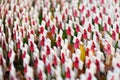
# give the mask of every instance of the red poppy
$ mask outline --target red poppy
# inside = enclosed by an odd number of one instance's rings
[[[8,18],[8,25],[11,25],[12,23],[11,18]]]
[[[46,61],[46,57],[47,56],[43,55],[42,59],[45,65]]]
[[[107,31],[107,25],[108,24],[104,23],[103,30],[106,31]]]
[[[52,34],[55,34],[55,25],[53,25],[51,30]]]
[[[46,23],[46,16],[44,16],[43,19]]]
[[[8,53],[8,58],[10,58],[12,54],[12,49],[10,49]]]
[[[75,61],[73,63],[75,68],[78,69],[79,67],[79,60],[76,56],[75,58]]]
[[[65,20],[65,14],[63,12],[62,17],[62,21]]]
[[[117,1],[119,0],[114,0],[115,3],[119,2]]]
[[[103,13],[106,14],[106,9],[107,8],[103,7]]]
[[[87,10],[86,17],[90,17],[90,12],[91,11]]]
[[[37,67],[38,65],[38,58],[36,57],[34,61],[34,66]]]
[[[84,28],[84,32],[82,36],[84,38],[82,39],[87,39],[87,32]]]
[[[34,52],[34,45],[32,41],[30,41],[30,52]]]
[[[28,77],[28,80],[32,80],[31,77]]]
[[[76,48],[80,48],[79,47],[80,42],[77,38],[74,44],[74,47]]]
[[[24,51],[24,53],[22,54],[22,58],[23,60],[26,56],[26,51]]]
[[[112,18],[108,17],[108,21],[107,21],[110,26],[111,24],[111,19]]]
[[[93,41],[92,43],[91,49],[94,53],[95,49],[95,43]]]
[[[86,66],[87,66],[88,70],[90,68],[91,60],[89,59]]]
[[[35,21],[33,19],[32,24],[33,25],[35,25]]]
[[[61,38],[59,37],[58,36],[57,45],[58,46],[60,47],[61,45]]]
[[[61,58],[61,63],[64,64],[65,60],[65,56],[63,52]]]
[[[71,77],[70,72],[70,68],[68,66],[67,69],[65,73],[67,79],[68,77],[70,80]]]
[[[73,9],[73,16],[76,17],[77,17],[78,13],[77,15],[77,10]]]
[[[60,22],[59,27],[61,30],[62,28],[62,22]]]
[[[81,14],[85,9],[85,7],[84,4],[80,10]]]
[[[95,62],[97,71],[101,70],[100,69],[100,63],[96,58],[96,61]]]
[[[91,29],[91,24],[89,22],[88,28],[88,32],[89,32],[93,31]]]
[[[118,65],[116,66],[120,68],[120,63],[115,64]]]
[[[57,66],[57,59],[55,55],[54,54],[53,61],[53,65],[56,66]]]
[[[100,11],[99,16],[102,20],[103,17],[101,12]]]
[[[104,0],[100,0],[100,3],[103,4],[104,4]]]
[[[3,41],[2,47],[4,51],[5,49],[6,51],[6,44],[4,40]]]
[[[66,32],[70,37],[71,33],[71,29],[69,25],[68,28],[66,31]]]
[[[89,56],[89,48],[86,48],[86,52],[85,50],[86,56]]]
[[[16,44],[18,49],[20,49],[20,40],[19,38],[17,43],[18,44]]]
[[[30,33],[28,31],[28,39],[30,39]]]
[[[98,24],[98,20],[99,20],[97,16],[96,16],[94,20],[94,23]]]
[[[48,45],[46,47],[46,55],[49,55],[50,53],[50,49]]]
[[[105,52],[108,54],[111,54],[111,45],[109,44],[107,44],[107,48],[105,48]]]
[[[80,30],[80,28],[78,24],[76,24],[76,32],[79,32]]]
[[[24,72],[25,73],[27,73],[27,65],[25,63]]]
[[[32,29],[30,33],[34,35],[34,31]]]
[[[47,27],[50,27],[50,20],[48,18],[47,24],[46,22]]]
[[[47,67],[47,71],[50,75],[51,73],[51,67],[50,63],[48,63]]]
[[[56,23],[58,23],[58,17],[56,15],[55,20],[56,18]]]
[[[68,14],[68,8],[66,8],[65,11],[66,14]]]
[[[0,57],[0,65],[3,65],[3,60],[1,54]]]
[[[83,15],[81,22],[82,25],[86,24],[85,23],[85,17]]]
[[[117,23],[116,26],[116,32],[119,33],[119,27]]]
[[[96,13],[96,8],[97,7],[93,6],[91,11],[94,13]]]
[[[43,80],[42,73],[41,69],[38,75],[39,80]]]
[[[43,34],[44,30],[44,29],[45,28],[41,27],[38,29],[40,30],[39,33],[42,34]]]
[[[112,39],[115,40],[116,40],[116,35],[115,31],[112,31]]]
[[[88,75],[88,76],[87,80],[92,80],[92,76],[90,72]]]
[[[100,39],[97,31],[96,34],[97,40],[99,40]]]
[[[92,3],[92,0],[89,0],[89,3]]]
[[[42,40],[40,41],[40,45],[43,46],[44,46],[45,40],[44,36],[42,36]]]

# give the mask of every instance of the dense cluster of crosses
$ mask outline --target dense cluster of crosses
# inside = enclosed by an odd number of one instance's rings
[[[40,80],[49,80],[53,79],[58,80],[98,80],[120,80],[120,0],[1,0],[0,3],[0,80]]]

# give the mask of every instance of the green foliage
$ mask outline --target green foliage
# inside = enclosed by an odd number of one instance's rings
[[[99,30],[100,32],[101,30],[102,32],[103,28],[101,24],[98,24]]]
[[[40,10],[39,19],[39,24],[41,24],[42,20],[42,9]]]
[[[23,39],[23,43],[26,43],[27,45],[28,41],[27,36]]]
[[[62,40],[63,39],[64,41],[67,37],[67,35],[66,30],[63,30]]]

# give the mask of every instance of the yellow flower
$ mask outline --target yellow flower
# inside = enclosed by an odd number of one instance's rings
[[[83,44],[80,44],[80,52],[81,50],[80,61],[81,59],[84,63],[85,59],[85,49]]]

